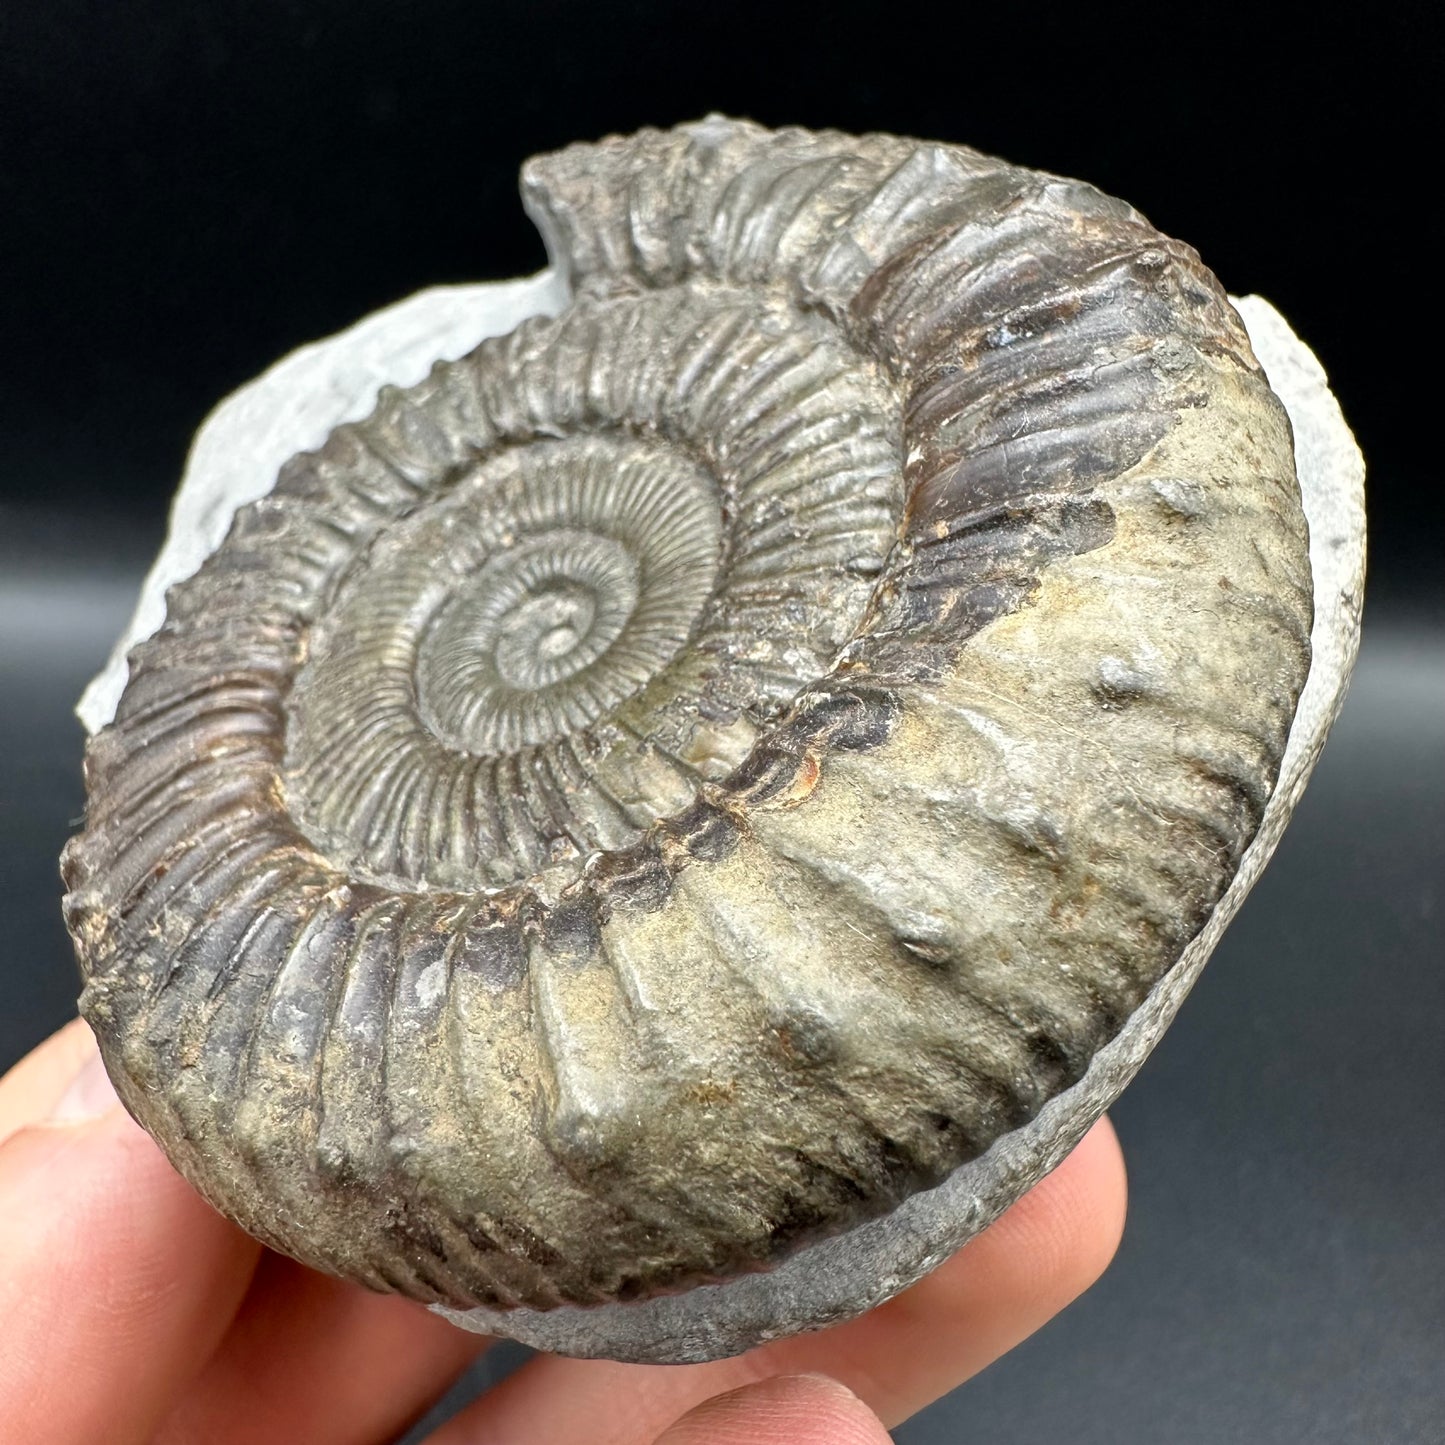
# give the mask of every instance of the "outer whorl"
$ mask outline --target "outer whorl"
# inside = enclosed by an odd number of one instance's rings
[[[87,829],[66,849],[67,915],[85,976],[84,1004],[123,1099],[207,1198],[269,1244],[331,1272],[447,1306],[538,1309],[643,1298],[768,1267],[794,1248],[883,1214],[1020,1128],[1081,1076],[1207,922],[1261,822],[1309,662],[1310,573],[1288,424],[1221,289],[1194,254],[1096,190],[948,146],[712,122],[572,148],[526,165],[523,194],[576,293],[568,308],[450,362],[289,464],[194,576],[170,591],[165,627],[135,649],[116,718],[89,746]]]

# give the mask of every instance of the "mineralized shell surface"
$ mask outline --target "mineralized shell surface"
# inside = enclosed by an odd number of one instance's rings
[[[997,1207],[1053,1161],[1069,1129],[1040,1125],[1149,1005],[1207,929],[1266,815],[1310,662],[1312,572],[1289,424],[1236,311],[1194,253],[1094,189],[946,145],[710,121],[541,156],[524,167],[523,191],[560,276],[555,306],[399,388],[292,460],[166,600],[165,622],[129,652],[125,692],[87,750],[88,820],[63,860],[84,1003],[122,1098],[201,1192],[260,1239],[317,1267],[575,1351],[692,1359],[847,1313],[847,1302],[715,1331],[688,1324],[601,1346],[533,1323],[646,1310],[742,1285],[890,1217],[969,1166],[1024,1150]]]

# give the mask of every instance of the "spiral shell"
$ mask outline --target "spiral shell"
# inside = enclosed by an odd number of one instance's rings
[[[337,1274],[447,1306],[538,1310],[643,1298],[766,1268],[795,1247],[883,1214],[1019,1128],[1080,1076],[1203,927],[1260,823],[1309,662],[1310,574],[1288,425],[1218,284],[1193,253],[1094,189],[943,145],[711,122],[581,146],[527,163],[523,196],[576,293],[566,310],[479,346],[290,462],[194,577],[170,590],[165,627],[134,650],[117,717],[89,746],[87,829],[66,850],[67,916],[86,982],[83,1002],[124,1100],[202,1193],[269,1245]]]

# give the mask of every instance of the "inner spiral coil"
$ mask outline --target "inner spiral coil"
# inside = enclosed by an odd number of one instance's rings
[[[496,888],[528,879],[554,890],[573,878],[588,854],[624,845],[740,763],[758,734],[806,684],[826,672],[860,618],[898,525],[897,451],[875,383],[823,328],[784,328],[755,302],[722,292],[583,303],[575,319],[523,328],[528,352],[497,344],[438,372],[449,397],[467,388],[470,457],[444,459],[336,571],[326,606],[315,616],[288,700],[286,789],[293,818],[333,857],[387,884]],[[598,395],[596,378],[618,374],[609,353],[645,337],[648,358],[622,395]],[[377,426],[358,463],[396,446],[393,434]],[[440,397],[398,398],[403,417],[425,417]]]

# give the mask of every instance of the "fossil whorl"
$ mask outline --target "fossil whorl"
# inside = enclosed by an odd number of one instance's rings
[[[89,818],[66,852],[67,915],[86,981],[83,1002],[124,1100],[207,1197],[266,1242],[335,1273],[451,1306],[550,1306],[638,1298],[766,1266],[799,1244],[879,1215],[988,1148],[1075,1080],[1177,959],[1230,880],[1268,800],[1309,659],[1310,574],[1287,423],[1218,284],[1193,253],[1094,189],[943,145],[712,122],[569,149],[528,163],[523,194],[576,293],[566,311],[481,345],[293,460],[193,578],[170,590],[165,627],[134,650],[120,709],[88,750]]]

